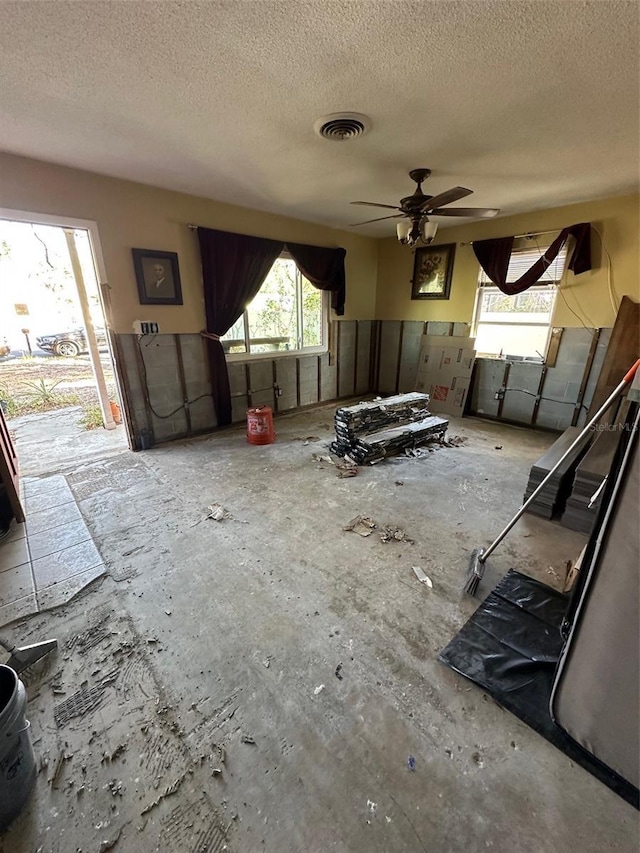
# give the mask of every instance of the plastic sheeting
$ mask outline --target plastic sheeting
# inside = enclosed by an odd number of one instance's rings
[[[638,809],[638,790],[616,774],[579,746],[552,721],[549,709],[550,696],[563,644],[561,628],[568,605],[568,598],[536,580],[511,569],[458,633],[439,655],[439,660],[485,689],[497,702],[527,724]]]

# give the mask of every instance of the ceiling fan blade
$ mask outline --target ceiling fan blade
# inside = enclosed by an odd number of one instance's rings
[[[391,205],[385,204],[375,203],[364,201],[352,201],[351,204],[371,206],[386,208],[397,210],[402,210],[399,206],[395,205]]]
[[[369,224],[374,222],[396,218],[401,218],[405,216],[402,212],[401,214],[397,214],[389,216],[382,217],[370,220],[363,222],[353,224],[349,227],[357,227],[361,225]]]
[[[421,212],[426,212],[432,210],[437,207],[441,207],[465,197],[473,193],[473,191],[469,189],[461,187],[454,187],[429,199],[422,204],[420,208]]]
[[[500,211],[500,209],[490,208],[450,208],[444,209],[438,208],[429,212],[429,215],[442,216],[468,217],[481,218],[490,218],[496,216]]]

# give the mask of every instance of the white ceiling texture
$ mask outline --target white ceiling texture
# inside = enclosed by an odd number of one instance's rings
[[[234,0],[203,2],[77,0],[73,2],[0,2],[0,150],[339,227],[375,216],[375,210],[349,206],[351,200],[362,199],[393,204],[415,188],[407,174],[412,167],[430,167],[433,173],[423,190],[433,195],[458,184],[475,191],[457,205],[499,207],[505,215],[636,190],[639,177],[639,6],[636,0],[471,0],[312,0]],[[367,114],[373,126],[363,138],[346,142],[325,141],[314,134],[314,122],[322,115],[347,110]],[[394,234],[393,221],[359,229],[375,237]],[[467,221],[439,219],[441,228]]]

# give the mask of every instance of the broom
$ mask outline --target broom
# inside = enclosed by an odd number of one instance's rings
[[[596,423],[623,393],[627,387],[633,380],[640,365],[640,359],[638,359],[625,375],[623,379],[596,413],[584,427],[565,452],[544,478],[538,486],[524,503],[502,531],[486,549],[478,548],[473,551],[470,560],[466,583],[464,589],[470,596],[474,596],[484,573],[486,560],[507,535],[529,506],[540,493],[567,457],[579,446]]]

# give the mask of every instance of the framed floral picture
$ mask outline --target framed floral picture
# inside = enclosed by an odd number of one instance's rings
[[[416,249],[414,257],[414,264],[411,299],[449,299],[455,251],[455,243],[439,245],[430,245]]]

